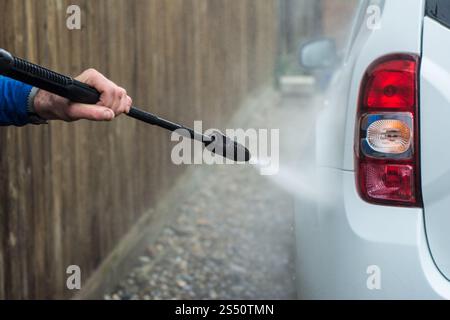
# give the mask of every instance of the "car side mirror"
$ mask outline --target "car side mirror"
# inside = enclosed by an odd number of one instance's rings
[[[326,69],[331,68],[335,66],[338,60],[337,50],[335,41],[330,39],[322,39],[310,41],[300,46],[299,55],[299,59],[300,65],[304,68],[309,70]]]

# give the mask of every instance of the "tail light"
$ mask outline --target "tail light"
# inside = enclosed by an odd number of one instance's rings
[[[418,70],[419,60],[416,56],[404,54],[397,54],[382,58],[369,67],[363,80],[359,100],[355,146],[356,172],[358,189],[362,198],[368,202],[376,204],[404,206],[421,206],[418,128]]]

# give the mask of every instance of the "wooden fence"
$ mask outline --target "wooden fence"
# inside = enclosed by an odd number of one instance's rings
[[[272,75],[276,52],[277,0],[35,0],[0,0],[0,46],[20,56],[63,73],[74,75],[89,67],[94,67],[128,90],[136,105],[177,121],[191,125],[195,119],[204,119],[204,127],[221,127],[246,95],[269,81]],[[0,128],[0,298],[19,299],[69,298],[74,294],[66,288],[66,267],[73,264],[81,266],[84,280],[92,273],[136,222],[168,189],[184,169],[171,164],[169,134],[163,131],[122,117],[111,123],[71,123],[54,122],[47,126],[16,128]],[[71,3],[81,7],[82,30],[69,30],[66,26],[66,9]]]

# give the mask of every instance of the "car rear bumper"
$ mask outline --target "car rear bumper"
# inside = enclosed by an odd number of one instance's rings
[[[366,203],[359,196],[356,191],[353,172],[327,168],[317,169],[318,192],[316,199],[298,197],[296,203],[297,271],[297,278],[299,297],[305,299],[450,299],[450,283],[442,275],[433,262],[427,244],[422,209],[377,206]],[[372,270],[379,270],[380,289],[373,289],[373,277],[379,276]]]

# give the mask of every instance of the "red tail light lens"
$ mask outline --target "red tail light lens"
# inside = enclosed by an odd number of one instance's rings
[[[407,202],[414,198],[414,171],[412,166],[408,165],[395,165],[387,164],[363,163],[361,166],[361,190],[369,197],[373,199],[397,201],[402,202],[406,201]]]
[[[357,125],[355,145],[356,172],[358,189],[362,198],[371,203],[388,205],[411,206],[421,206],[418,153],[419,148],[418,139],[418,56],[398,54],[382,58],[374,63],[367,71],[362,83],[357,119]]]
[[[415,90],[416,62],[408,60],[393,60],[391,61],[382,62],[371,70],[367,80],[367,87],[365,91],[364,105],[370,108],[413,108],[415,104],[415,100],[416,94]]]

